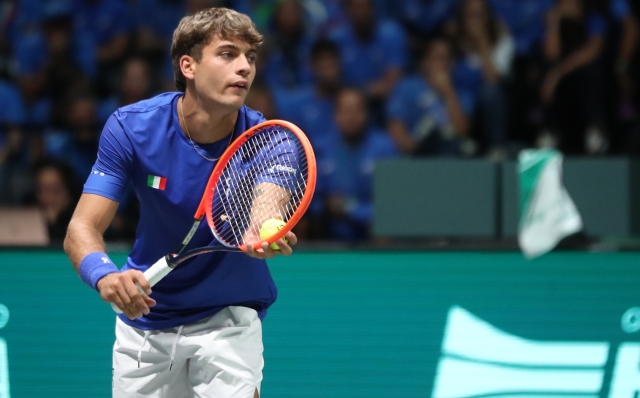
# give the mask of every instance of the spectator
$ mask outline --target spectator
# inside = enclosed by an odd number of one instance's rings
[[[545,29],[545,17],[555,0],[489,0],[497,17],[506,25],[513,36],[515,43],[515,53],[511,68],[508,89],[509,137],[520,144],[529,146],[533,145],[537,133],[540,126],[539,97],[539,88],[543,77],[544,61],[541,45]]]
[[[129,6],[129,11],[131,14],[130,21],[131,27],[135,33],[134,52],[149,59],[157,62],[164,58],[164,54],[168,51],[173,33],[175,28],[181,19],[186,13],[185,1],[181,0],[138,0]]]
[[[631,67],[635,52],[636,54],[639,35],[638,21],[634,16],[627,0],[610,0],[610,5],[609,14],[618,32],[618,41],[613,47],[617,50],[617,54],[611,58],[615,60],[614,69],[621,100],[620,105],[619,114],[622,119],[630,119],[635,115],[636,111],[633,107],[632,102],[634,82],[634,78]]]
[[[23,129],[25,118],[25,113],[17,86],[9,82],[0,80],[0,101],[3,105],[0,109],[0,203],[14,205],[18,204],[32,188],[28,177],[31,155]]]
[[[488,157],[499,160],[506,156],[507,125],[507,113],[504,83],[509,74],[515,48],[514,41],[505,28],[501,26],[495,18],[486,0],[463,0],[460,6],[455,28],[456,47],[462,55],[462,61],[456,71],[456,82],[468,92],[472,92],[476,97],[475,101],[481,123],[479,125],[484,135],[484,140],[488,145]]]
[[[341,68],[339,50],[333,42],[326,40],[318,40],[311,48],[311,62],[314,84],[302,88],[290,95],[281,95],[278,101],[279,112],[284,119],[292,121],[304,131],[314,146],[318,146],[327,139],[333,139],[327,133],[333,130],[328,127],[333,119],[335,97],[340,88],[341,80]]]
[[[60,129],[52,128],[45,132],[45,149],[47,156],[65,161],[71,166],[77,181],[84,181],[91,171],[97,155],[99,135],[99,128],[97,122],[97,107],[95,97],[90,93],[84,92],[70,93],[68,98],[65,102],[66,116],[65,123]]]
[[[289,90],[294,89],[303,84],[309,83],[310,79],[309,64],[309,51],[313,40],[310,33],[305,28],[302,6],[298,0],[284,0],[279,2],[274,14],[269,38],[267,42],[270,46],[264,70],[264,77],[267,83],[273,91]]]
[[[598,67],[602,75],[600,96],[605,99],[602,103],[605,123],[609,141],[609,152],[628,151],[626,142],[628,135],[634,124],[637,113],[633,100],[634,92],[634,73],[632,64],[637,43],[638,25],[627,0],[586,0],[591,10],[605,17],[607,29],[602,53],[597,62]]]
[[[426,38],[432,37],[435,34],[442,34],[442,30],[446,22],[454,16],[455,8],[459,0],[434,0],[430,1],[414,0],[400,0],[396,2],[396,16],[408,29],[410,33],[419,37]]]
[[[325,203],[329,222],[329,233],[331,238],[348,242],[361,241],[369,238],[373,212],[373,182],[372,175],[376,161],[397,156],[393,144],[386,133],[370,127],[368,121],[367,101],[363,93],[357,89],[345,88],[338,93],[336,101],[335,121],[339,133],[334,134],[338,137],[331,145],[331,150],[322,152],[326,155],[320,161],[320,179],[325,181],[321,185],[325,191],[319,193],[327,195]]]
[[[135,0],[128,3],[129,22],[132,33],[132,52],[147,61],[152,68],[151,73],[154,78],[162,81],[163,90],[166,86],[166,91],[171,91],[175,89],[173,82],[173,71],[169,54],[168,56],[173,31],[186,12],[184,0]]]
[[[40,131],[50,122],[51,100],[46,94],[45,85],[46,81],[44,77],[43,69],[47,53],[43,38],[41,34],[34,33],[18,39],[20,46],[16,49],[15,54],[17,69],[17,81],[20,91],[20,96],[24,107],[25,117],[25,125],[30,130]]]
[[[345,0],[347,14],[349,19],[349,24],[334,32],[330,38],[336,42],[340,50],[344,76],[344,82],[349,85],[358,87],[365,91],[368,96],[380,102],[386,98],[402,75],[407,62],[408,57],[405,33],[400,25],[393,21],[388,20],[377,22],[373,0]]]
[[[452,74],[454,60],[450,43],[446,39],[437,38],[428,43],[419,62],[419,74],[405,78],[397,84],[387,104],[388,129],[398,149],[404,154],[422,156],[426,155],[457,156],[462,155],[461,144],[468,135],[470,130],[469,116],[473,108],[473,95],[459,90],[454,84]]]
[[[268,87],[260,85],[253,85],[250,90],[245,100],[245,104],[252,109],[261,112],[267,120],[277,119],[278,117],[272,94]]]
[[[74,12],[74,32],[78,45],[78,49],[82,56],[81,65],[87,75],[95,78],[99,95],[105,97],[116,90],[117,84],[117,75],[128,45],[128,35],[131,29],[127,24],[127,10],[123,0],[78,0]]]
[[[630,60],[629,64],[626,69],[632,83],[633,83],[632,98],[637,111],[640,111],[640,91],[637,86],[640,85],[640,52],[638,44],[638,40],[640,37],[640,32],[636,31],[635,37],[636,37],[635,49]],[[634,22],[633,27],[640,27],[640,4],[634,0],[629,3],[632,19],[633,17]]]
[[[105,123],[108,118],[117,108],[131,104],[150,97],[152,93],[152,77],[148,63],[142,58],[134,58],[127,59],[123,65],[120,80],[120,86],[118,95],[111,96],[100,104],[98,111],[99,124]]]
[[[37,165],[35,173],[35,189],[34,198],[35,203],[41,210],[46,222],[51,245],[61,245],[65,237],[68,224],[72,216],[78,198],[73,183],[73,173],[65,163],[52,160],[44,160]]]
[[[532,56],[536,53],[544,35],[545,27],[545,17],[549,9],[553,6],[554,0],[489,0],[489,3],[497,18],[506,25],[513,37],[515,42],[516,54],[528,57]]]
[[[604,133],[602,105],[599,100],[602,78],[596,62],[603,49],[605,30],[605,23],[601,16],[588,11],[583,0],[557,0],[555,6],[548,12],[544,53],[549,66],[540,91],[541,98],[547,109],[546,128],[538,138],[538,146],[543,147],[551,146],[560,148],[567,153],[606,153],[608,146],[607,138]]]
[[[64,99],[68,92],[91,88],[91,83],[85,76],[78,62],[82,60],[74,55],[73,37],[73,22],[71,16],[71,8],[62,7],[57,8],[53,8],[47,12],[43,27],[47,52],[47,57],[42,70],[45,91],[52,102],[50,117],[53,124],[59,124],[64,123],[64,112],[63,107]]]
[[[9,42],[10,47],[17,48],[22,38],[34,32],[39,32],[43,14],[42,0],[11,0],[3,2],[0,8],[0,26],[2,29],[2,33],[0,40]]]
[[[60,112],[56,107],[68,90],[90,84],[85,78],[81,66],[82,54],[78,47],[74,45],[73,36],[72,4],[67,1],[54,1],[45,3],[42,12],[42,19],[39,29],[31,31],[19,39],[16,53],[18,68],[18,80],[25,109],[26,117],[26,126],[30,132],[39,132],[52,122],[57,123]]]

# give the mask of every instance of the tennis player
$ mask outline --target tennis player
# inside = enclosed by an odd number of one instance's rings
[[[277,255],[265,241],[258,251],[249,247],[246,253],[219,252],[197,256],[173,271],[151,290],[142,272],[178,245],[190,228],[204,188],[217,160],[235,137],[264,120],[261,114],[242,105],[254,79],[256,54],[264,39],[247,16],[225,8],[211,8],[183,18],[174,33],[171,52],[177,92],[164,94],[117,110],[107,121],[101,136],[98,156],[68,229],[64,248],[83,281],[98,291],[103,300],[116,304],[123,312],[116,320],[116,340],[113,353],[113,397],[258,397],[262,378],[263,356],[261,321],[276,298],[277,291],[264,259]],[[119,271],[107,255],[102,237],[117,210],[119,201],[130,182],[133,186],[142,207],[135,243],[124,267]],[[186,249],[208,245],[213,239],[207,225],[203,222]],[[290,232],[277,242],[281,255],[290,256],[298,238]],[[136,283],[147,293],[140,295]]]

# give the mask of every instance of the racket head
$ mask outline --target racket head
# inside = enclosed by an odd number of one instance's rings
[[[281,120],[270,120],[259,124],[246,131],[235,140],[219,159],[208,181],[204,196],[195,217],[197,219],[205,215],[210,228],[217,240],[229,249],[239,249],[245,251],[250,244],[256,249],[260,248],[263,241],[274,243],[294,227],[303,216],[312,200],[316,184],[316,160],[311,144],[303,132],[292,123]],[[260,226],[267,220],[273,218],[280,219],[285,223],[277,232],[265,239],[260,239]]]

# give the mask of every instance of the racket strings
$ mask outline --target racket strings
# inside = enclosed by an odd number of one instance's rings
[[[260,242],[260,228],[263,222],[272,218],[280,219],[286,222],[293,217],[303,198],[307,189],[308,167],[306,155],[302,144],[295,134],[282,126],[271,126],[258,132],[241,145],[224,168],[213,192],[214,196],[211,202],[213,223],[212,230],[225,244],[232,246],[248,245]]]

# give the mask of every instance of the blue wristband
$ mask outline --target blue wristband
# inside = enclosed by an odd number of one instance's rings
[[[79,273],[82,280],[89,286],[95,290],[97,290],[97,285],[100,279],[101,279],[109,273],[120,272],[116,266],[105,253],[99,252],[94,252],[85,256],[82,260],[79,269]]]

